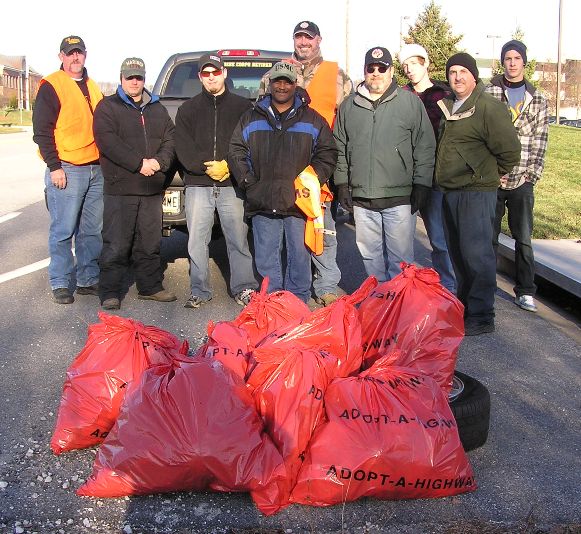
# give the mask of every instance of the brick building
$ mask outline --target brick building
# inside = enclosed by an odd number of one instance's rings
[[[37,94],[42,75],[27,65],[26,56],[8,56],[0,54],[0,107],[6,107],[14,98],[18,103],[18,107],[25,109],[31,109]]]

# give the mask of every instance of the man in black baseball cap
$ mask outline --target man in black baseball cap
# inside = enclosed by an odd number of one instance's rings
[[[293,37],[295,37],[299,34],[303,33],[313,38],[321,35],[319,28],[314,22],[308,21],[303,21],[298,23],[295,27],[293,31]]]
[[[79,36],[75,36],[71,35],[63,39],[60,46],[60,51],[67,55],[69,55],[73,50],[77,50],[84,54],[86,52],[86,48],[83,40]]]
[[[221,59],[221,57],[216,54],[212,53],[208,53],[200,57],[198,63],[199,71],[201,71],[207,66],[211,66],[218,70],[222,70],[223,66]]]

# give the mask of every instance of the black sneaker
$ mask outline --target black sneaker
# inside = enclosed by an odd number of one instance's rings
[[[211,300],[211,298],[206,300],[205,300],[200,297],[196,295],[191,295],[184,305],[184,308],[188,308],[192,309],[194,308],[198,308],[203,304]]]
[[[465,324],[465,336],[474,336],[483,334],[487,333],[491,333],[495,331],[495,325],[493,321],[490,322],[474,323]]]
[[[235,295],[234,299],[235,299],[236,303],[244,307],[245,306],[250,302],[251,298],[255,291],[255,290],[251,288],[247,288]]]
[[[101,305],[102,309],[107,310],[116,310],[120,309],[120,299],[115,297],[111,297],[113,298],[108,298],[103,301]]]
[[[58,288],[53,290],[52,289],[53,297],[53,302],[60,304],[70,304],[74,302],[74,298],[68,288]]]
[[[77,286],[76,289],[76,293],[79,295],[93,295],[98,296],[99,294],[99,286],[98,284],[94,284],[90,286]]]

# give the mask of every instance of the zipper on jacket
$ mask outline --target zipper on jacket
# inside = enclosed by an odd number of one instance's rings
[[[147,133],[143,111],[143,109],[140,109],[142,127],[144,136],[145,144],[145,152],[148,157],[149,155],[149,146],[148,142]]]
[[[213,154],[213,158],[214,162],[216,160],[217,148],[217,98],[218,97],[214,96],[214,133]]]

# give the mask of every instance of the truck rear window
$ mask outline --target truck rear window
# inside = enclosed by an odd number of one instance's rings
[[[223,63],[228,72],[226,83],[232,92],[253,100],[257,100],[261,77],[280,59],[250,58],[224,58]],[[201,83],[198,77],[198,61],[189,61],[178,64],[171,73],[162,96],[189,98],[201,92]]]

